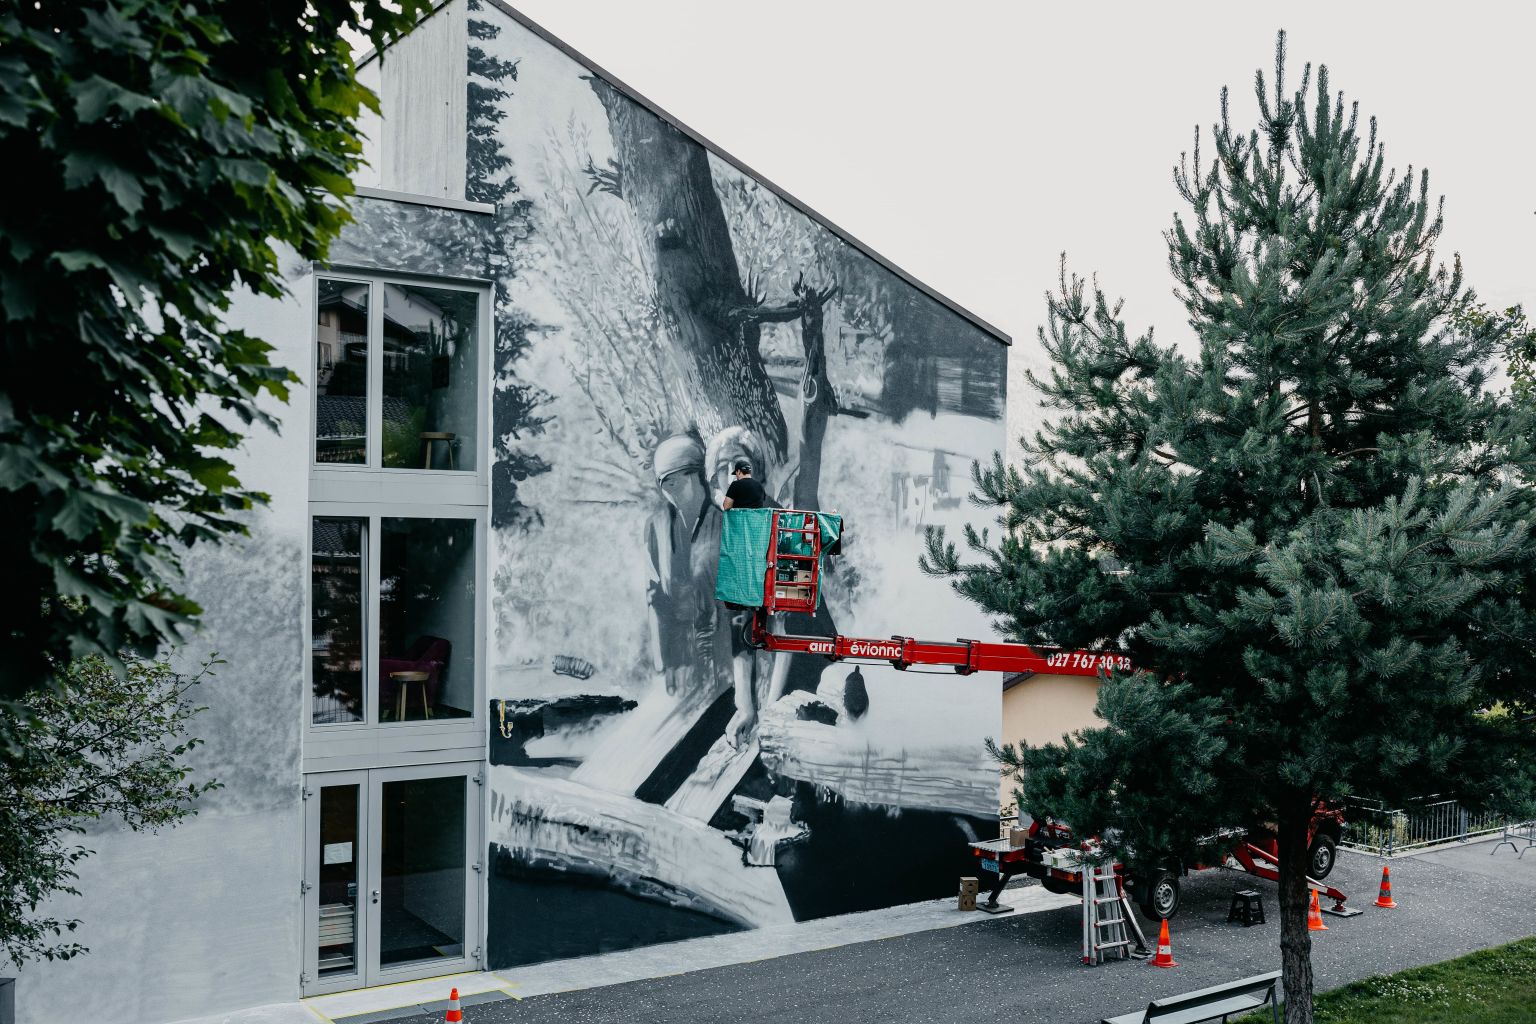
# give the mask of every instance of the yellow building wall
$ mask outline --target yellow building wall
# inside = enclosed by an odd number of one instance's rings
[[[1040,674],[1018,683],[1002,692],[1002,732],[998,742],[1036,746],[1059,741],[1063,734],[1102,724],[1094,710],[1099,682],[1097,678]],[[1014,781],[1004,778],[1000,786],[1001,806],[1011,806]]]

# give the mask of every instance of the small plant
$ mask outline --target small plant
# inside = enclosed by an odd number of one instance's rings
[[[0,899],[0,954],[18,966],[29,960],[69,959],[88,950],[68,937],[81,922],[38,909],[60,895],[78,896],[76,866],[93,852],[75,839],[108,821],[136,831],[159,831],[195,813],[197,799],[219,785],[212,780],[192,781],[188,755],[202,742],[186,733],[193,718],[204,709],[191,701],[191,690],[220,662],[210,659],[196,675],[182,675],[165,662],[128,658],[119,669],[99,655],[75,660],[61,676],[59,688],[33,691],[22,703],[27,742],[0,763]]]

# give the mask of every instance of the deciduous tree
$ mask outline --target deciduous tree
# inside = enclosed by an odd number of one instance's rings
[[[348,217],[342,203],[362,153],[355,118],[377,101],[355,78],[348,28],[382,45],[413,25],[427,0],[280,0],[264,3],[109,0],[62,2],[6,4],[0,15],[0,143],[9,179],[24,184],[0,209],[0,305],[4,370],[0,381],[0,565],[6,566],[7,616],[0,633],[0,749],[16,750],[22,694],[64,679],[59,668],[78,656],[151,648],[172,638],[199,610],[176,589],[179,552],[242,530],[241,514],[264,497],[242,486],[226,456],[253,423],[271,423],[263,395],[285,399],[292,374],[269,363],[267,342],[223,323],[232,295],[241,288],[274,297],[283,292],[278,253],[319,260]]]

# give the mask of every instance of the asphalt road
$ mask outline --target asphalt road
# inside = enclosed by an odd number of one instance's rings
[[[1279,968],[1275,885],[1236,872],[1217,870],[1185,878],[1185,900],[1171,936],[1177,969],[1158,970],[1141,961],[1114,961],[1095,969],[1078,963],[1080,909],[1067,908],[627,984],[465,1007],[466,1024],[596,1024],[600,1022],[851,1024],[947,1022],[1029,1024],[1086,1024],[1145,1005],[1149,1000]],[[1393,891],[1400,908],[1388,911],[1369,906],[1377,895],[1381,861],[1343,853],[1331,881],[1366,913],[1348,920],[1325,916],[1330,931],[1315,934],[1313,958],[1319,989],[1448,958],[1536,933],[1536,853],[1521,861],[1507,846],[1491,855],[1491,841],[1392,862]],[[1270,923],[1248,928],[1224,923],[1231,893],[1237,886],[1261,889]],[[404,1024],[438,1024],[440,1013],[397,1018]]]

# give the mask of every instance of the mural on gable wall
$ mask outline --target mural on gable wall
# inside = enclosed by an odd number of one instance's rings
[[[966,867],[964,841],[995,824],[998,781],[981,743],[1000,726],[997,680],[908,673],[754,652],[739,643],[741,618],[713,599],[722,499],[732,460],[745,455],[778,504],[841,511],[850,531],[845,554],[830,568],[823,611],[786,622],[792,632],[985,636],[985,622],[916,566],[926,525],[958,526],[977,514],[965,499],[972,463],[1003,445],[1005,350],[985,333],[884,269],[486,2],[470,2],[468,198],[500,204],[496,218],[367,202],[344,244],[358,255],[388,250],[394,266],[495,280],[496,362],[492,449],[488,959],[493,968],[901,903],[946,894]]]

